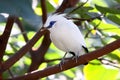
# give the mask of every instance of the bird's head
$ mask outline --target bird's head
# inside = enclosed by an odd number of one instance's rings
[[[56,24],[60,22],[62,22],[67,19],[65,17],[64,18],[65,14],[54,14],[50,16],[49,16],[46,21],[44,25],[42,26],[45,28],[49,30],[50,29],[54,27],[55,27]]]

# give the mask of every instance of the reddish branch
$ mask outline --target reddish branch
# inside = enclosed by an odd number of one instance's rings
[[[66,61],[62,66],[63,70],[60,69],[59,65],[52,66],[47,68],[43,70],[36,71],[26,74],[27,75],[17,77],[11,80],[21,80],[21,79],[24,80],[28,80],[41,78],[54,74],[67,70],[74,67],[85,63],[97,58],[109,53],[116,49],[118,49],[120,46],[120,39],[118,40],[117,40],[105,46],[104,47],[97,50],[81,56],[78,58],[78,62],[76,64],[76,61],[72,59],[69,59],[69,61]],[[71,64],[72,62],[72,66]],[[10,80],[12,79],[8,79]]]
[[[37,50],[33,51],[32,50],[31,56],[31,60],[32,62],[29,68],[28,72],[30,72],[34,70],[38,69],[39,65],[44,62],[44,56],[47,51],[49,47],[51,42],[49,37],[49,33],[45,33],[44,36],[44,38],[41,45]],[[46,4],[46,0],[41,0],[42,14],[42,18],[43,24],[44,24],[47,18]]]
[[[15,16],[9,16],[7,22],[6,27],[5,25],[5,29],[3,33],[0,37],[0,61],[2,61],[2,58],[4,54],[7,44],[9,38],[12,28],[15,18]]]
[[[0,65],[0,73],[2,73],[8,69],[10,67],[22,57],[31,49],[34,44],[38,41],[41,36],[47,32],[49,31],[41,31],[39,30],[31,40],[27,42],[28,43],[24,46],[17,52],[11,57],[9,59],[2,63],[2,65]]]
[[[48,34],[50,33],[48,31],[44,36],[44,38],[41,45],[34,53],[35,54],[31,54],[32,58],[32,63],[29,69],[29,72],[35,70],[39,67],[40,64],[44,62],[44,56],[48,49],[51,42]]]
[[[41,1],[41,5],[42,9],[41,7],[42,11],[42,18],[43,24],[44,24],[47,18],[47,13],[46,9],[47,11],[46,6],[46,0],[41,0],[40,3]]]
[[[6,27],[5,25],[5,29],[2,35],[0,35],[0,69],[2,64],[3,58],[3,54],[4,56],[5,51],[8,41],[12,28],[14,22],[16,17],[14,16],[9,16],[7,22]],[[0,73],[0,80],[2,79],[2,73]]]
[[[63,13],[64,12],[66,8],[70,8],[75,6],[79,1],[80,0],[63,0],[62,4],[61,5],[56,11],[55,13]]]
[[[28,38],[26,33],[25,32],[24,28],[21,22],[17,16],[15,23],[16,21],[16,23],[20,29],[21,32],[24,38],[25,42],[28,42]]]

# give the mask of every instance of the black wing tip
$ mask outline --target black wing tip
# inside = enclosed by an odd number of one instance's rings
[[[87,48],[86,47],[82,45],[82,46],[87,53],[89,52]]]
[[[75,55],[75,53],[70,51],[69,53],[71,53],[74,57]]]

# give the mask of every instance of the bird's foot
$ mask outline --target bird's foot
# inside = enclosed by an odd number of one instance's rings
[[[59,63],[59,66],[62,71],[62,63]]]
[[[73,56],[72,58],[74,61],[74,58],[77,64],[78,60],[79,56]],[[87,65],[89,63],[87,62],[82,65]]]
[[[79,56],[76,56],[76,55],[71,58],[74,60],[74,58],[77,64],[78,60],[77,60]]]
[[[61,62],[59,64],[61,71],[62,69],[62,64],[64,64],[65,60],[62,58]]]

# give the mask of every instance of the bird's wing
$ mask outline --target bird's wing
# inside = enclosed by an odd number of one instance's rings
[[[86,47],[82,45],[82,46],[87,53],[89,52],[87,48]]]

